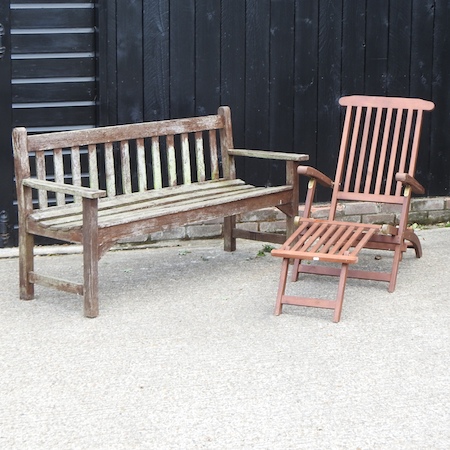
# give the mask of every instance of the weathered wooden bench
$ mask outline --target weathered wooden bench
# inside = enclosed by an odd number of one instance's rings
[[[217,218],[224,217],[224,249],[232,252],[236,247],[236,237],[279,243],[284,242],[286,236],[274,233],[258,233],[236,228],[236,215],[253,210],[277,206],[286,216],[287,235],[292,234],[294,218],[298,212],[298,176],[296,171],[299,163],[308,159],[307,155],[234,149],[230,108],[222,106],[216,115],[31,135],[22,127],[13,130],[13,141],[19,220],[20,297],[25,300],[34,298],[34,285],[38,284],[84,296],[84,313],[86,317],[96,317],[98,313],[98,261],[111,246],[121,239]],[[83,244],[83,283],[76,283],[37,273],[34,268],[33,251],[35,236],[42,236],[62,241]],[[286,161],[286,185],[272,187],[258,187],[247,184],[236,176],[235,160],[237,156],[282,160]]]

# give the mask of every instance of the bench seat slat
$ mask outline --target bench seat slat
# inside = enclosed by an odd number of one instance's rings
[[[174,206],[179,203],[189,201],[193,199],[199,200],[203,199],[207,199],[213,196],[230,193],[235,194],[252,189],[252,186],[246,185],[239,185],[230,187],[214,187],[211,189],[198,191],[194,189],[187,192],[185,191],[178,193],[160,197],[156,199],[146,199],[136,200],[132,203],[128,203],[123,205],[118,203],[112,208],[102,208],[101,204],[98,213],[99,219],[105,219],[108,217],[119,217],[120,214],[137,213],[141,210],[145,210],[150,208],[161,207],[168,204]],[[81,211],[71,216],[60,217],[40,221],[43,227],[48,225],[55,226],[62,224],[66,225],[70,227],[73,220],[78,221],[81,215]]]
[[[168,197],[172,195],[177,195],[183,192],[188,192],[194,188],[189,185],[179,185],[181,186],[169,187],[159,190],[154,190],[142,192],[136,192],[129,195],[124,195],[99,199],[99,209],[116,208],[114,207],[134,204],[135,202]],[[81,214],[81,205],[75,204],[67,204],[62,207],[54,207],[43,210],[37,210],[32,213],[31,217],[34,221],[38,221],[52,218],[65,217],[75,214]],[[216,188],[237,186],[246,184],[241,179],[229,180],[221,179],[221,180],[208,181],[203,183],[198,183],[194,186],[196,190],[207,190],[212,187]]]

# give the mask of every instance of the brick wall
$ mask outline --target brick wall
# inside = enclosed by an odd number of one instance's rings
[[[385,205],[362,202],[358,203],[342,203],[338,205],[337,218],[342,220],[369,223],[398,223],[399,209],[397,205]],[[127,239],[126,242],[138,242],[170,240],[216,238],[222,236],[222,220],[218,219],[200,224],[192,224],[185,226],[154,233],[149,236],[138,236],[132,239]],[[411,209],[409,216],[411,224],[415,223],[425,225],[446,222],[450,222],[450,197],[435,197],[433,198],[416,198],[412,200]],[[238,216],[238,227],[253,231],[276,232],[283,232],[285,228],[284,214],[275,208],[268,208]],[[314,218],[327,218],[329,210],[329,204],[316,204],[311,211]],[[301,215],[302,205],[299,212]]]

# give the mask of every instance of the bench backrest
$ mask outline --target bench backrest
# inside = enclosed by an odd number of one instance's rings
[[[217,115],[131,124],[70,131],[28,135],[26,128],[17,128],[13,130],[13,142],[15,162],[16,182],[20,185],[22,179],[30,177],[98,189],[105,189],[109,197],[182,184],[189,184],[193,182],[235,177],[234,159],[228,156],[228,149],[233,147],[230,109],[225,106],[219,108]],[[79,201],[59,193],[53,196],[44,191],[39,191],[37,201],[39,208]]]

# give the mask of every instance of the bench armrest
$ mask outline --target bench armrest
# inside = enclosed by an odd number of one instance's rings
[[[106,196],[106,191],[84,187],[77,186],[49,181],[44,180],[32,179],[28,178],[23,180],[23,185],[34,189],[43,190],[65,194],[79,196],[90,199],[100,198]]]
[[[328,177],[324,174],[318,170],[310,166],[299,166],[297,169],[297,173],[300,175],[306,176],[313,179],[317,180],[317,182],[323,186],[331,188],[334,186],[334,182]]]
[[[397,173],[395,177],[396,181],[398,181],[402,183],[402,184],[406,186],[410,186],[413,192],[417,194],[424,194],[425,192],[425,188],[414,178],[410,175],[405,173]]]
[[[291,161],[300,162],[309,160],[309,156],[305,154],[288,153],[259,150],[233,149],[229,149],[228,154],[232,156],[237,156],[250,157],[264,159]]]

